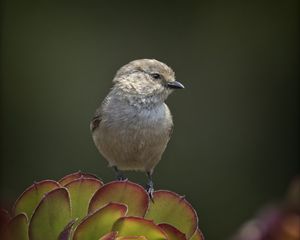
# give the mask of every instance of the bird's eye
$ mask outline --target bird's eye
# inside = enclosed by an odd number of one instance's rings
[[[155,79],[160,79],[161,77],[161,75],[157,73],[152,73],[151,76]]]

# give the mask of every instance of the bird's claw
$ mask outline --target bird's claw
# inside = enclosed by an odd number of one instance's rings
[[[154,191],[153,184],[147,184],[146,186],[146,190],[151,201],[154,203],[153,196]]]
[[[120,174],[117,176],[117,180],[120,181],[125,181],[129,179],[124,176],[125,175]]]
[[[127,179],[123,174],[120,170],[119,172],[119,169],[115,166],[113,166],[114,172],[115,170],[116,178],[118,181],[126,181]]]

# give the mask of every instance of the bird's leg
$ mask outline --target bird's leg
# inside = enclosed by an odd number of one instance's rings
[[[117,180],[122,181],[127,180],[127,179],[119,169],[115,166],[113,166],[114,171],[116,175]]]
[[[152,202],[153,200],[154,184],[152,178],[151,172],[147,172],[147,174],[146,172],[148,180],[146,186],[146,190]]]

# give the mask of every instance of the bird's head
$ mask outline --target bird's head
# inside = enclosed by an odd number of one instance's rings
[[[161,102],[165,101],[169,94],[175,89],[183,89],[184,87],[181,83],[175,80],[175,73],[170,67],[163,63],[154,59],[138,59],[130,62],[119,69],[113,81],[114,87],[131,96],[137,98],[141,98],[150,99],[156,102]]]

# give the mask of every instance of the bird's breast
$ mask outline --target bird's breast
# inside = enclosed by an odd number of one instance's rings
[[[93,133],[94,140],[99,150],[110,163],[111,165],[115,165],[122,169],[146,169],[151,170],[159,160],[169,140],[169,136],[172,125],[172,117],[168,108],[164,103],[162,106],[152,109],[143,109],[138,111],[128,108],[123,108],[115,109],[110,108],[107,112],[103,112],[101,122],[98,128]]]
[[[172,123],[172,117],[170,113],[169,109],[166,104],[162,104],[162,105],[151,108],[150,109],[146,108],[142,108],[138,109],[134,107],[130,106],[118,106],[117,108],[113,108],[107,109],[107,111],[103,113],[103,117],[102,121],[104,126],[113,129],[117,129],[121,131],[145,131],[149,130],[154,131],[161,131],[166,128],[169,128]]]

